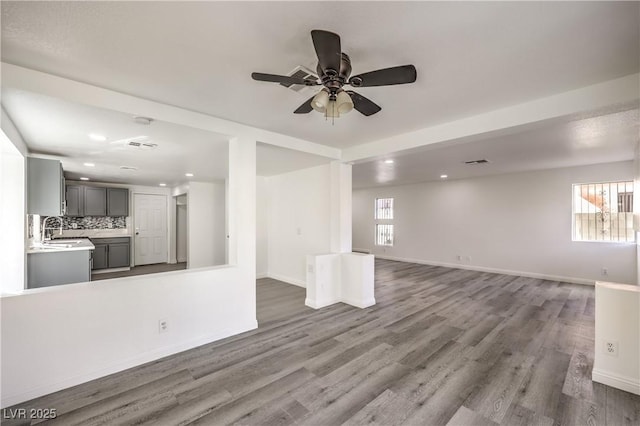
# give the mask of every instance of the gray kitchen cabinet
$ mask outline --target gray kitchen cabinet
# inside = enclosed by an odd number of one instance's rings
[[[106,192],[107,196],[107,216],[128,216],[129,190],[125,188],[107,188]]]
[[[66,216],[75,216],[79,217],[90,216],[129,216],[129,190],[126,188],[95,187],[70,183],[66,187]]]
[[[123,243],[113,243],[108,245],[108,264],[109,268],[130,267],[130,244],[128,241]]]
[[[76,251],[44,252],[28,254],[27,263],[27,288],[36,288],[90,281],[91,257],[90,250],[78,250]]]
[[[81,217],[84,216],[84,187],[80,185],[68,184],[66,187],[66,216],[77,216]]]
[[[43,216],[60,216],[64,214],[65,196],[65,188],[63,170],[60,161],[28,157],[27,162],[27,214],[37,214]]]
[[[105,244],[100,244],[93,241],[95,248],[93,251],[93,259],[92,268],[93,270],[100,269],[104,269],[108,267],[107,248],[109,247]]]
[[[106,192],[106,188],[102,187],[94,187],[84,186],[84,216],[106,216],[107,211]]]
[[[93,270],[112,268],[130,267],[130,237],[117,237],[115,238],[92,238],[91,240],[95,247],[93,263]]]

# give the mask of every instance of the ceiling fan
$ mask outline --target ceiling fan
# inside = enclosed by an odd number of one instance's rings
[[[340,36],[334,33],[322,30],[311,30],[311,36],[318,59],[317,71],[320,81],[295,77],[252,72],[252,78],[258,81],[273,82],[289,85],[324,86],[320,91],[297,108],[293,113],[300,114],[308,113],[314,110],[324,113],[326,118],[335,118],[354,109],[366,116],[370,116],[380,111],[381,107],[367,98],[351,90],[345,90],[343,86],[348,85],[355,88],[392,85],[412,83],[416,81],[416,68],[412,65],[399,66],[377,70],[353,76],[350,76],[352,68],[349,56],[341,50]]]

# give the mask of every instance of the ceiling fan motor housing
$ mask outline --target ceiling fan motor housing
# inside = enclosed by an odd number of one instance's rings
[[[347,82],[352,70],[350,58],[346,53],[341,52],[340,70],[335,70],[329,69],[323,70],[320,64],[317,65],[317,72],[321,79],[323,85],[334,95],[341,89],[343,85]]]

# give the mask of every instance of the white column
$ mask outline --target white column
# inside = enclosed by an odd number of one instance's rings
[[[256,263],[256,141],[242,138],[230,139],[229,147],[228,206],[227,210],[228,226],[228,254],[229,264],[236,265],[248,271],[255,285]]]
[[[352,166],[338,161],[335,161],[330,164],[330,181],[331,203],[330,207],[331,225],[331,253],[346,253],[351,252],[352,248]]]

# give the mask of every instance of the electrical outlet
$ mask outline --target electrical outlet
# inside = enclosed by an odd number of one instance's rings
[[[456,257],[457,261],[462,261],[462,257],[461,255],[457,255]]]
[[[307,272],[312,273],[314,272],[314,266],[312,264],[308,264],[310,265],[307,265]]]
[[[158,321],[159,333],[164,333],[168,331],[168,322],[166,319],[162,319]]]
[[[603,267],[601,270],[601,275],[606,276],[608,275],[608,268]]]
[[[604,342],[605,349],[605,353],[612,356],[618,356],[618,342],[609,340]]]

